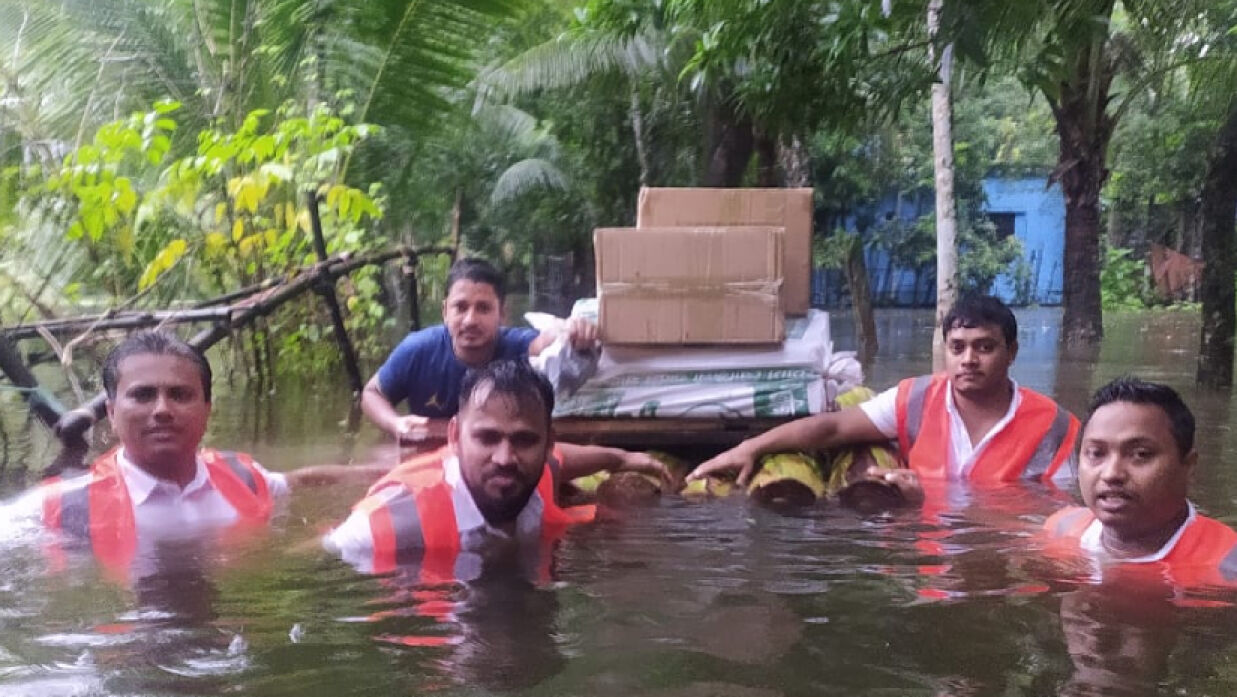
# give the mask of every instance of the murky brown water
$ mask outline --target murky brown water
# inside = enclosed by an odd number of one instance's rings
[[[475,582],[426,588],[410,577],[365,577],[316,551],[312,541],[322,527],[341,517],[360,492],[355,488],[299,492],[270,533],[218,547],[162,549],[144,579],[129,587],[110,582],[87,560],[71,559],[68,568],[49,574],[43,549],[18,546],[0,552],[0,693],[40,695],[199,695],[481,694],[701,696],[848,695],[1237,695],[1236,630],[1228,593],[1194,594],[1175,603],[1163,595],[1092,585],[1044,561],[1031,532],[1059,502],[1048,491],[1021,489],[972,493],[957,510],[929,520],[914,512],[869,519],[834,507],[783,515],[735,499],[695,504],[673,499],[625,518],[571,531],[552,564],[528,578],[514,566],[496,565]],[[1223,462],[1235,450],[1228,423],[1233,397],[1192,388],[1197,319],[1173,314],[1112,316],[1100,355],[1057,359],[1058,310],[1019,311],[1022,328],[1015,378],[1081,411],[1092,389],[1125,371],[1176,385],[1196,409],[1202,460],[1194,498],[1209,514],[1237,523],[1237,482]],[[219,389],[210,441],[250,450],[274,469],[371,455],[378,438],[367,429],[356,439],[347,434],[347,395],[340,378],[284,385],[273,397]],[[881,350],[868,382],[878,388],[927,368],[930,312],[881,312]],[[45,447],[18,436],[20,422],[7,406],[11,451],[41,463]],[[853,346],[848,318],[835,320],[835,344]]]

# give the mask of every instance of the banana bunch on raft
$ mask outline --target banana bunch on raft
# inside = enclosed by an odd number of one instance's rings
[[[747,495],[763,504],[779,508],[793,508],[813,505],[822,499],[835,498],[843,504],[863,510],[878,510],[905,504],[904,497],[896,488],[871,479],[867,474],[870,468],[893,469],[899,467],[896,452],[889,446],[874,445],[846,448],[819,456],[798,452],[762,456],[756,471],[744,491]],[[610,507],[629,507],[656,502],[664,494],[662,482],[653,475],[634,472],[603,472],[570,481],[571,498],[576,501],[594,501]],[[708,476],[683,485],[677,493],[687,499],[724,498],[742,489],[734,480],[716,476]],[[693,467],[681,459],[667,453],[651,451],[647,453],[662,462],[681,482]],[[838,407],[853,406],[875,395],[867,387],[856,387],[837,397]]]

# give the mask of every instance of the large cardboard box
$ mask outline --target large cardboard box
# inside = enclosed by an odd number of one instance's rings
[[[602,342],[613,344],[748,344],[781,342],[784,337],[784,316],[780,307],[784,230],[776,227],[679,227],[671,228],[599,228],[594,234],[599,302],[598,323]]]
[[[811,292],[813,207],[813,188],[777,189],[643,188],[640,192],[637,216],[637,227],[715,226],[776,226],[785,228],[783,272],[783,310],[789,314],[804,315],[810,307]]]

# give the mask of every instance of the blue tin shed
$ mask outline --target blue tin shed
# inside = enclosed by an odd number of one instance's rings
[[[1064,201],[1059,185],[1046,186],[1044,177],[1006,178],[990,177],[983,182],[987,211],[1000,234],[1014,236],[1022,242],[1025,275],[1003,274],[996,279],[992,292],[1010,305],[1058,305],[1063,301]],[[907,307],[930,306],[935,303],[935,262],[919,268],[911,268],[895,265],[886,249],[870,244],[864,251],[873,300],[878,305]],[[873,225],[898,219],[909,225],[921,216],[933,213],[935,204],[932,190],[900,195],[889,194],[859,214],[847,217],[847,230],[870,229]],[[820,306],[839,305],[844,280],[841,271],[817,269],[813,279],[813,303]]]

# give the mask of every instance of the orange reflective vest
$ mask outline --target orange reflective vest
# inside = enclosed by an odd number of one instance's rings
[[[391,570],[400,564],[420,562],[422,580],[429,582],[442,582],[454,579],[454,567],[460,544],[459,534],[450,487],[444,479],[443,461],[452,454],[446,447],[435,452],[424,454],[400,464],[371,487],[367,496],[353,508],[367,515],[373,540],[373,572],[380,573]],[[555,448],[544,468],[536,489],[542,501],[541,541],[554,540],[568,524],[592,521],[595,515],[595,506],[560,507],[556,502],[561,455]]]
[[[1197,513],[1188,524],[1172,548],[1161,560],[1154,562],[1155,568],[1166,572],[1170,580],[1185,586],[1237,583],[1237,532],[1220,522]],[[1056,512],[1045,521],[1044,529],[1050,538],[1065,543],[1070,551],[1080,551],[1079,544],[1084,533],[1096,518],[1090,509],[1082,507],[1069,507]]]
[[[1049,482],[1072,453],[1080,422],[1069,412],[1050,399],[1024,387],[1020,387],[1020,403],[1011,421],[984,446],[966,478],[972,481],[991,483],[1013,481],[1024,478]],[[927,375],[899,382],[896,401],[899,447],[910,468],[926,479],[948,479],[948,462],[951,452],[950,419],[946,404],[949,382],[945,375]]]
[[[127,566],[132,559],[136,546],[136,527],[132,503],[117,461],[118,447],[93,463],[85,486],[78,486],[74,480],[50,479],[44,483],[43,512],[44,524],[50,529],[59,530],[89,542],[94,553],[105,565],[113,567]],[[241,521],[259,521],[268,519],[274,506],[265,478],[255,466],[251,457],[242,453],[204,449],[199,454],[205,465],[209,481],[232,506]]]

